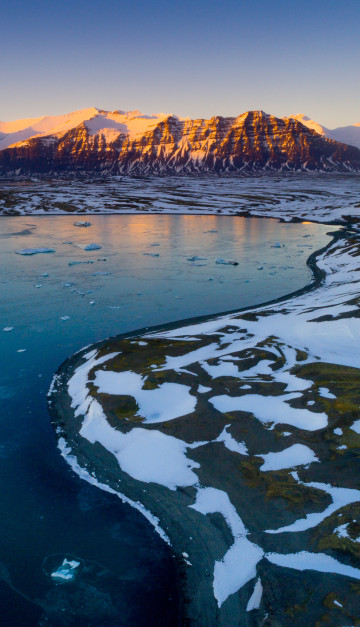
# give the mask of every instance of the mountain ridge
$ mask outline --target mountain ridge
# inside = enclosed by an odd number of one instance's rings
[[[235,117],[214,116],[209,119],[181,118],[173,114],[160,114],[144,115],[137,111],[109,111],[93,108],[53,118],[46,116],[28,127],[36,130],[36,135],[25,138],[0,150],[0,174],[68,172],[103,172],[111,174],[156,175],[211,173],[237,173],[261,170],[360,171],[360,150],[350,145],[342,143],[326,136],[325,127],[319,128],[320,134],[312,127],[315,123],[301,114],[284,118],[278,118],[262,111],[247,111]],[[4,123],[0,123],[0,134],[4,128]]]

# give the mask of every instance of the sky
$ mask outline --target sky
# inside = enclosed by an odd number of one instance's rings
[[[145,113],[165,112],[193,118],[207,118],[213,115],[236,116],[247,110],[260,109],[278,116],[303,113],[329,128],[360,122],[360,0],[221,0],[152,0],[0,0],[0,121],[46,115],[56,115],[93,106],[109,110],[139,110]]]

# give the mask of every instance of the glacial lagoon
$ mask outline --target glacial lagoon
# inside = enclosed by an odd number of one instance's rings
[[[75,216],[37,216],[3,217],[0,223],[0,251],[1,311],[0,336],[2,357],[0,391],[2,402],[1,443],[2,511],[6,513],[1,519],[2,552],[0,593],[3,620],[7,625],[26,620],[26,624],[93,625],[168,625],[177,612],[176,578],[171,551],[140,514],[117,498],[79,479],[60,456],[46,406],[46,397],[53,374],[64,360],[83,347],[110,336],[177,321],[246,307],[278,298],[302,288],[312,280],[306,261],[310,254],[326,245],[333,227],[316,224],[285,224],[269,219],[216,216],[161,215],[92,215],[87,217],[91,227],[74,227]],[[26,255],[15,252],[44,247],[56,251]],[[216,263],[220,259],[236,261],[239,265]],[[93,243],[102,248],[84,250]],[[59,584],[59,572],[66,581]]]

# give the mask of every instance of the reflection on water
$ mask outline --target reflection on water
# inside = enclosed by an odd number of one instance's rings
[[[302,287],[311,278],[304,262],[309,254],[327,243],[330,228],[319,225],[279,224],[272,220],[250,219],[232,217],[159,215],[139,216],[90,216],[91,228],[76,228],[71,216],[2,218],[0,222],[0,347],[2,359],[0,367],[0,393],[2,408],[0,426],[1,536],[0,581],[1,625],[169,625],[176,610],[174,570],[170,551],[140,515],[111,495],[90,486],[74,476],[58,453],[46,408],[46,395],[53,373],[65,358],[85,345],[115,334],[170,321],[242,307],[265,301]],[[65,559],[77,561],[82,565],[73,582],[57,586],[48,568],[58,569]],[[57,252],[26,257],[15,254],[15,249],[51,247]],[[217,256],[238,260],[239,266],[222,266],[215,263]],[[74,244],[100,243],[102,250],[86,252]],[[207,258],[196,266],[186,259],[195,255]],[[69,261],[94,260],[92,264],[69,265]],[[6,327],[15,327],[10,333],[1,330]],[[150,252],[160,257],[143,255]]]

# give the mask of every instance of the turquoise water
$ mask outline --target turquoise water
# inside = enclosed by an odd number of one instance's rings
[[[72,225],[80,216],[3,217],[0,222],[0,394],[2,410],[0,423],[1,539],[0,574],[0,601],[2,609],[1,625],[170,625],[176,612],[175,578],[171,552],[141,515],[114,497],[78,479],[59,455],[46,408],[46,396],[53,374],[63,360],[84,346],[106,337],[144,327],[248,306],[282,296],[306,285],[311,278],[305,262],[309,254],[329,242],[327,234],[333,227],[309,224],[280,224],[275,221],[234,217],[159,215],[89,216],[92,227],[80,228]],[[81,559],[81,575],[71,583],[56,585],[50,575],[65,559]],[[26,256],[16,254],[16,249],[52,247],[55,253]],[[238,266],[216,264],[216,257],[237,260]],[[85,252],[80,246],[96,242],[102,249]],[[69,265],[71,261],[90,261],[94,263]],[[187,260],[194,256],[206,258],[193,262]]]

